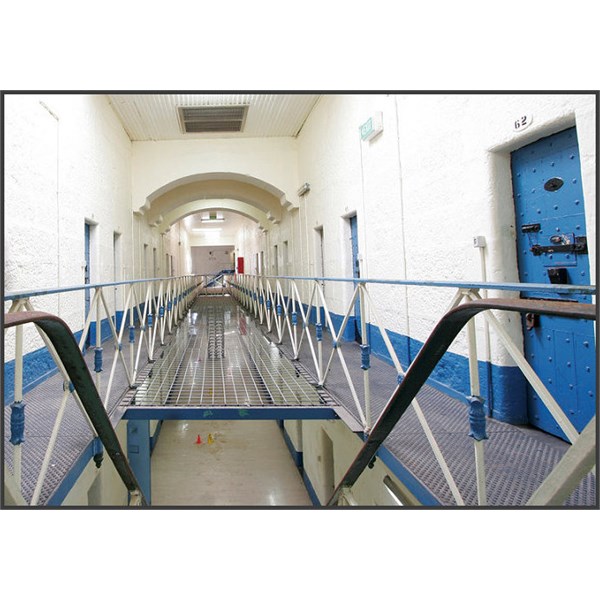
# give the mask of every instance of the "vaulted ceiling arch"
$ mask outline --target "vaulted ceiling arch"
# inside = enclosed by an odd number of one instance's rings
[[[255,209],[264,215],[264,219],[273,222],[279,222],[282,216],[285,194],[280,190],[268,183],[248,175],[237,173],[204,173],[178,179],[167,184],[156,190],[148,198],[147,202],[141,211],[146,217],[149,223],[158,224],[166,221],[165,216],[175,210],[200,200],[211,200],[213,209],[224,208],[218,201],[231,200],[238,201],[246,207]],[[259,221],[254,212],[251,211],[255,220]]]
[[[264,212],[249,204],[238,200],[230,199],[214,200],[216,199],[200,199],[181,205],[162,215],[161,221],[159,225],[159,230],[161,233],[167,231],[173,224],[190,215],[206,211],[226,210],[244,216],[257,223],[260,229],[268,229],[270,225],[275,221],[270,221]]]

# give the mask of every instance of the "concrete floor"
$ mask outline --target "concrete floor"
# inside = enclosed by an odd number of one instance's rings
[[[152,456],[151,466],[152,506],[310,506],[311,502],[301,477],[290,455],[276,421],[165,421]],[[198,434],[202,443],[197,443]]]

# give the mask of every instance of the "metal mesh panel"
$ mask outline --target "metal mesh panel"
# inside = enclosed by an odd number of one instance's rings
[[[174,339],[154,365],[150,376],[138,389],[134,401],[136,406],[184,405],[191,406],[254,406],[269,405],[292,406],[319,406],[324,402],[316,389],[298,372],[277,346],[268,340],[256,326],[229,297],[205,297],[196,301],[187,318],[187,322],[179,327]]]
[[[485,443],[488,504],[494,506],[523,506],[570,446],[558,438],[527,427],[518,427],[487,418],[487,430],[489,438]],[[477,505],[473,441],[469,436],[468,408],[465,404],[426,384],[416,397],[466,504]],[[454,505],[455,501],[412,406],[403,416],[383,445],[444,505]],[[373,421],[378,417],[396,387],[396,368],[371,355],[370,385]],[[358,414],[339,360],[335,359],[324,386],[331,396],[358,419]],[[343,343],[343,353],[360,399],[364,397],[360,346],[356,343]],[[590,473],[582,481],[565,504],[569,506],[594,506],[596,502],[596,477]],[[302,344],[299,359],[311,372],[312,360],[308,344]],[[293,351],[288,336],[284,336],[281,348],[290,358]],[[327,331],[323,331],[323,348],[331,348],[331,337]]]
[[[31,501],[51,434],[63,396],[63,378],[57,373],[34,388],[24,396],[26,418],[25,441],[22,445],[22,494],[27,503]],[[71,395],[68,399],[63,419],[38,503],[42,505],[46,504],[52,495],[92,440],[94,436],[88,422],[75,398]],[[128,388],[128,381],[122,365],[118,362],[116,367],[113,385],[107,408],[110,413],[118,404],[124,390]],[[13,471],[13,447],[10,443],[10,406],[6,406],[4,416],[4,456],[6,467]],[[114,355],[114,343],[106,342],[104,346],[104,359],[105,369],[110,369]],[[84,357],[89,368],[93,373],[94,363],[94,352],[88,351]],[[101,397],[104,397],[108,381],[108,376],[104,376],[101,385]]]

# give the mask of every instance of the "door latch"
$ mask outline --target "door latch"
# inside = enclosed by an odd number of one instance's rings
[[[547,253],[558,253],[588,254],[587,240],[587,236],[578,236],[573,238],[574,239],[573,243],[565,243],[563,242],[556,245],[544,246],[537,244],[531,246],[531,252],[536,256]],[[557,238],[559,236],[552,236],[549,241],[554,241],[553,238]]]

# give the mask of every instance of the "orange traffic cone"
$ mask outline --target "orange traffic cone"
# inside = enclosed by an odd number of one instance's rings
[[[195,443],[199,445],[200,444],[202,444],[201,436],[198,433],[197,439]]]

